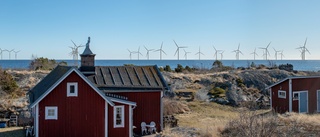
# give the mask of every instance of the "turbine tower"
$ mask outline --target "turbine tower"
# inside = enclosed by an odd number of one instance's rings
[[[160,53],[160,60],[162,60],[162,53],[166,54],[167,55],[164,51],[165,50],[162,50],[163,45],[163,41],[160,48],[160,49],[155,50],[154,52],[155,52],[159,51]]]
[[[144,49],[145,48],[147,52],[146,54],[148,61],[149,59],[149,51],[153,51],[155,49],[147,49],[144,45]]]
[[[200,50],[200,47],[199,45],[199,50],[195,55],[199,54],[197,55],[199,55],[199,61],[200,59],[201,54],[204,55]]]
[[[270,47],[271,42],[267,45],[268,46],[264,48],[262,47],[259,48],[262,49],[265,51],[263,55],[265,55],[265,59],[268,60],[267,58],[269,54],[270,57],[270,54],[268,50],[269,45]]]
[[[281,61],[284,56],[283,51],[283,49],[279,54],[281,58]]]
[[[136,50],[136,52],[138,55],[138,59],[139,61],[140,55],[143,56],[141,52],[140,51],[140,45],[137,52]]]
[[[213,45],[213,47],[215,51],[214,55],[212,55],[216,57],[216,60],[219,60],[217,59],[218,53],[219,52],[222,50],[217,50]]]
[[[254,51],[255,52],[250,53],[254,55],[254,61],[255,59],[256,54],[258,57],[258,54],[256,52],[256,47]]]
[[[14,49],[10,50],[6,50],[8,53],[9,51],[9,61],[11,58],[11,53],[12,51],[13,53]]]
[[[79,53],[78,50],[80,47],[84,47],[81,45],[77,46],[71,39],[71,43],[72,42],[74,46],[73,47],[69,46],[72,50],[69,54],[73,56],[74,64],[74,66],[78,66],[78,57]]]
[[[130,49],[126,49],[129,51],[130,55],[129,56],[131,61],[132,59],[132,54],[136,53],[133,51],[128,50]]]
[[[184,49],[183,49],[185,53],[184,56],[187,61],[187,54],[191,53],[192,52],[188,52]]]
[[[181,47],[183,46],[179,47],[177,43],[173,40],[177,48],[176,53],[175,51],[174,57],[177,53],[178,55],[177,56],[179,61],[179,52],[180,48],[188,48],[186,47]]]
[[[20,51],[21,50],[17,51],[13,51],[15,54],[15,60],[17,60],[17,55]]]
[[[301,56],[302,60],[305,60],[305,54],[306,50],[309,54],[311,54],[307,48],[306,49],[307,37],[304,44],[305,45],[297,48],[298,49],[302,50],[299,52],[301,52]]]
[[[243,56],[243,53],[239,50],[240,46],[240,44],[239,42],[238,49],[234,50],[233,52],[237,53],[236,54],[236,60],[239,60],[239,54],[240,52]]]
[[[3,51],[7,51],[0,48],[0,49],[1,61],[3,58]]]
[[[224,51],[220,52],[222,53],[219,53],[221,57],[221,62],[223,58],[223,55]]]
[[[279,52],[280,54],[280,51],[278,51],[274,48],[273,48],[275,52],[275,60],[277,60],[277,56]]]

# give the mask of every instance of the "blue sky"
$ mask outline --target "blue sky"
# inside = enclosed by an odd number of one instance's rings
[[[103,1],[59,0],[53,1],[33,0],[2,0],[0,4],[0,48],[19,51],[17,59],[31,59],[32,54],[41,57],[46,57],[52,59],[71,59],[69,46],[73,46],[71,39],[77,44],[86,45],[88,35],[91,37],[91,49],[96,55],[96,59],[130,59],[128,50],[136,51],[140,45],[140,51],[144,56],[139,59],[146,59],[146,51],[143,46],[152,49],[159,49],[163,41],[163,49],[168,55],[163,55],[163,59],[178,59],[174,55],[176,48],[173,42],[174,39],[179,46],[187,46],[186,51],[190,52],[187,59],[198,59],[197,53],[200,45],[203,55],[200,59],[215,59],[213,45],[219,50],[224,50],[223,59],[235,59],[235,55],[232,51],[238,48],[238,43],[243,54],[240,59],[253,59],[252,53],[256,47],[258,55],[255,59],[262,59],[263,50],[258,47],[265,47],[271,42],[269,49],[271,59],[275,58],[273,48],[284,51],[284,59],[300,59],[300,53],[297,47],[302,46],[307,36],[308,38],[307,47],[312,54],[306,54],[306,59],[320,59],[320,23],[320,1],[312,0],[303,1],[299,0],[187,0],[114,0]],[[150,59],[159,59],[159,52],[150,52]],[[3,52],[3,59],[9,59],[9,52]],[[180,50],[180,59],[184,59],[184,52]],[[78,52],[83,53],[84,48],[80,48]],[[133,59],[137,59],[137,54],[133,54]],[[11,53],[11,58],[14,59],[14,53]]]

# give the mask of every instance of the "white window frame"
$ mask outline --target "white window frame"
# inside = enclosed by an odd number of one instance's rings
[[[67,85],[67,97],[77,97],[78,95],[78,83],[76,82],[68,82]],[[70,86],[74,86],[74,93],[70,93]]]
[[[286,99],[286,91],[282,90],[278,90],[278,98],[281,98]],[[284,96],[283,96],[279,93],[284,93]]]
[[[58,107],[56,106],[46,106],[45,109],[45,120],[57,120],[58,118]],[[49,116],[49,110],[53,110],[54,111],[54,115],[53,116]]]
[[[124,120],[125,122],[124,115],[125,115],[124,110],[125,107],[123,105],[121,106],[114,106],[114,126],[115,128],[120,127],[124,127]],[[122,113],[121,118],[121,123],[120,124],[116,124],[117,109],[117,108],[121,108],[121,115]]]
[[[293,100],[293,101],[298,100],[299,100],[299,92],[293,92],[293,98],[292,96]],[[295,94],[298,94],[297,98],[295,98]]]

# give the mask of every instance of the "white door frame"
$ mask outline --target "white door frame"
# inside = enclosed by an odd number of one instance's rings
[[[320,89],[318,90],[317,91],[317,112],[320,112],[319,106],[320,108],[319,104],[320,98],[318,98],[319,96]]]
[[[308,95],[308,91],[306,90],[302,91],[295,91],[292,93],[299,93],[298,104],[298,109],[299,113],[308,113],[309,112],[308,105],[309,107],[309,103],[308,100],[309,102]],[[306,92],[307,98],[306,97],[307,101],[307,112],[300,112],[300,93],[303,93],[301,92]]]

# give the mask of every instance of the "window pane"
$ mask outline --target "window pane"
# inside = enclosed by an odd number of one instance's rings
[[[70,93],[75,93],[75,86],[74,85],[70,85]]]

